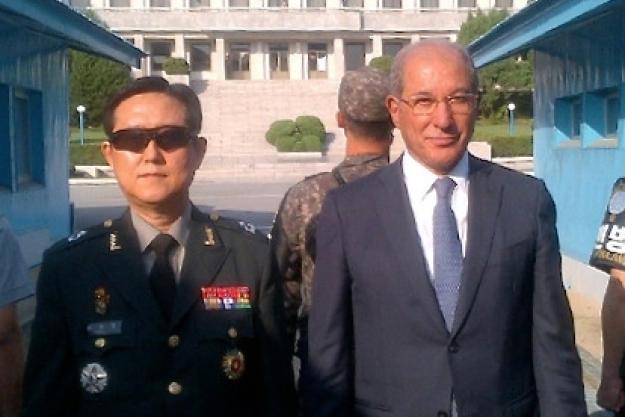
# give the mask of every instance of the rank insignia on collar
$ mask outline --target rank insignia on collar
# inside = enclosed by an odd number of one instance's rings
[[[236,349],[229,351],[225,353],[222,359],[222,368],[226,376],[230,380],[236,380],[240,378],[243,374],[245,370],[245,358],[242,352]]]
[[[98,363],[89,363],[81,370],[80,381],[83,388],[87,393],[94,394],[101,393],[106,387],[108,383],[108,372]]]
[[[212,246],[216,245],[216,242],[214,237],[214,233],[213,229],[207,226],[206,225],[204,229],[206,236],[206,240],[204,241],[204,245],[207,246]]]
[[[118,243],[118,237],[117,233],[111,233],[109,236],[109,249],[111,252],[116,251],[122,249],[122,248]]]
[[[249,287],[241,286],[234,286],[230,287],[207,287],[201,288],[201,294],[206,310],[226,310],[247,309],[251,309],[250,296],[250,291]]]
[[[110,295],[107,290],[103,287],[97,287],[94,292],[94,297],[95,311],[97,314],[104,315],[106,314],[110,300]]]

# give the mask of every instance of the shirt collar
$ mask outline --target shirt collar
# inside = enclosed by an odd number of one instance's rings
[[[404,152],[402,158],[402,166],[404,175],[404,179],[407,185],[419,199],[423,199],[428,192],[432,189],[434,182],[440,177],[432,172],[420,162],[411,156],[408,152]],[[469,170],[468,153],[466,150],[460,160],[447,176],[453,179],[459,188],[468,193],[468,178]]]
[[[141,216],[131,209],[130,212],[132,223],[137,235],[141,251],[143,253],[155,237],[161,232],[143,219]],[[173,237],[177,241],[180,246],[184,246],[188,237],[190,229],[191,208],[191,204],[188,204],[183,213],[171,226],[167,233]]]

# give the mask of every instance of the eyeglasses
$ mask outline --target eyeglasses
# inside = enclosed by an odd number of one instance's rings
[[[112,133],[110,137],[109,141],[116,150],[130,151],[136,153],[142,153],[148,145],[151,140],[154,140],[159,148],[165,151],[170,151],[184,147],[188,145],[190,141],[198,137],[192,134],[186,127],[180,126],[162,126],[155,128],[136,128],[122,129]]]
[[[397,99],[409,106],[411,108],[414,115],[431,115],[441,101],[445,101],[449,107],[452,114],[461,115],[469,114],[475,109],[479,95],[471,93],[461,94],[447,96],[440,100],[427,95],[422,95],[411,97],[406,99],[402,98]]]

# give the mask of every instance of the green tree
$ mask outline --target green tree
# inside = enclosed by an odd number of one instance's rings
[[[532,54],[526,54],[521,56],[512,57],[487,65],[479,70],[480,86],[481,90],[480,113],[482,117],[494,119],[502,119],[507,115],[506,105],[511,101],[529,103],[528,96],[530,97],[533,83],[533,61]],[[465,46],[482,35],[508,16],[508,12],[504,10],[492,10],[486,13],[479,10],[474,14],[470,14],[458,33],[458,43]],[[529,109],[520,109],[529,113]]]
[[[71,115],[70,122],[74,126],[78,124],[78,115],[76,109],[77,105],[84,105],[86,109],[86,115],[87,123],[92,126],[97,126],[101,124],[103,110],[109,97],[116,91],[128,83],[131,78],[129,67],[108,59],[78,51],[71,50],[69,54],[70,94],[70,105],[69,114]],[[84,14],[96,23],[105,26],[93,11],[88,11]]]

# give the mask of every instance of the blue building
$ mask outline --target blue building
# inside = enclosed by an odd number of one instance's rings
[[[605,275],[586,266],[613,182],[625,174],[625,0],[539,0],[504,21],[470,45],[469,49],[478,67],[530,49],[535,50],[534,133],[534,158],[536,175],[545,181],[555,200],[558,212],[558,226],[564,260],[565,278],[570,285],[600,301],[607,281]]]
[[[97,25],[57,0],[0,0],[0,214],[5,215],[18,236],[27,261],[31,266],[39,262],[43,250],[53,241],[70,233],[70,215],[68,177],[69,100],[68,47],[106,57],[133,66],[138,66],[143,53],[105,29]]]

